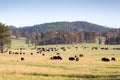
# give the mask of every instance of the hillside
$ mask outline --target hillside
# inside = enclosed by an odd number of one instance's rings
[[[11,28],[9,29],[18,29],[14,26],[11,25],[7,27]]]
[[[28,26],[20,28],[21,32],[29,31],[30,32],[42,32],[57,31],[61,30],[64,31],[69,31],[71,29],[75,30],[73,31],[87,30],[85,31],[96,32],[105,32],[109,30],[111,28],[108,28],[104,26],[99,25],[87,22],[81,21],[78,21],[74,22],[58,22],[48,23],[31,26]]]

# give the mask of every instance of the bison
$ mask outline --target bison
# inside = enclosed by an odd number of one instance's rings
[[[25,55],[25,52],[22,54]]]
[[[25,58],[21,57],[21,61],[24,61],[24,59]]]
[[[33,53],[30,54],[33,55]]]
[[[57,55],[60,55],[60,53],[57,53]]]
[[[45,56],[44,52],[42,55],[43,56]]]
[[[76,61],[79,61],[79,59],[80,58],[76,57]]]
[[[84,57],[84,55],[83,54],[79,54],[79,57]]]
[[[69,57],[70,62],[71,61],[75,60],[75,58],[73,57]]]
[[[15,52],[15,54],[20,54],[17,52]]]
[[[105,57],[101,59],[102,61],[106,62],[110,61],[110,59]]]
[[[52,60],[62,60],[62,57],[60,56],[54,56],[49,58]]]
[[[12,51],[9,51],[9,54],[12,54]]]
[[[116,60],[114,56],[113,58],[112,56],[111,61],[115,61]]]

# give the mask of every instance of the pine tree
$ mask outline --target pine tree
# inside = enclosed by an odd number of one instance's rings
[[[9,31],[9,28],[5,25],[1,23],[0,24],[0,52],[3,53],[5,48],[10,46],[11,42]]]

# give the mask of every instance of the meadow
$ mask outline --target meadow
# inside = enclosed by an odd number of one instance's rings
[[[21,52],[25,52],[25,55],[15,54],[8,55],[10,54],[7,52],[3,54],[0,54],[0,80],[115,80],[113,79],[118,80],[120,79],[120,50],[111,50],[115,47],[120,47],[120,45],[110,45],[86,44],[81,44],[63,45],[55,45],[37,46],[38,47],[42,47],[49,48],[51,47],[60,49],[60,50],[56,52],[57,51],[43,52],[46,55],[44,56],[41,54],[36,53],[36,50],[30,50],[33,48],[32,46],[28,48],[29,47],[25,44],[24,43],[24,39],[19,39],[21,40],[13,40],[12,42],[12,46],[10,50],[19,52],[20,51],[15,49],[22,47],[26,49]],[[79,61],[69,61],[68,58],[72,56],[82,54],[85,56],[81,58],[79,58]],[[62,60],[50,60],[50,57],[56,55],[56,53],[60,53],[60,55],[62,58]],[[101,61],[102,56],[103,57],[107,57],[110,59],[113,57],[117,58],[116,59],[116,61],[112,61],[106,62]],[[107,47],[110,49],[108,50],[103,50],[99,49],[102,47]],[[91,50],[92,46],[93,48],[94,46],[98,47],[98,50]],[[66,48],[66,51],[64,51],[59,48],[64,47]],[[20,60],[21,57],[24,57],[25,60],[23,61]],[[74,48],[77,47],[78,47],[78,49]],[[29,54],[32,53],[33,53],[33,55]],[[82,47],[86,47],[86,49],[84,48]],[[69,46],[69,50],[68,48]]]

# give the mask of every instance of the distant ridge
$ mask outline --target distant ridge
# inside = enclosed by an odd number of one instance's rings
[[[71,30],[71,29],[78,32],[78,31],[83,30],[89,31],[92,32],[105,32],[109,30],[110,28],[100,25],[91,23],[90,22],[82,21],[77,21],[75,22],[57,22],[47,23],[31,26],[21,27],[20,29],[23,33],[24,31],[35,32],[42,32],[57,31],[62,30],[67,31]],[[13,26],[12,28],[14,28]]]
[[[10,29],[18,29],[14,26],[10,25],[10,26],[7,27]]]

